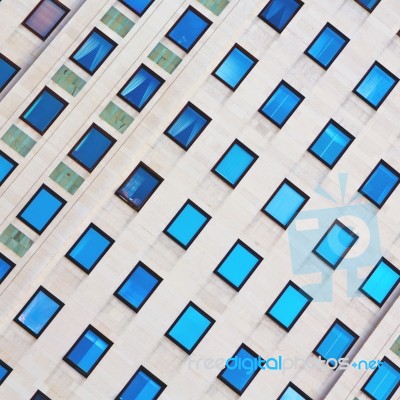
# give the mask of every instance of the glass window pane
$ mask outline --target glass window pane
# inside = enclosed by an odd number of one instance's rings
[[[166,130],[164,133],[185,150],[188,150],[190,147],[208,125],[211,119],[200,110],[192,104],[188,103],[178,116]]]
[[[313,400],[295,385],[294,384],[290,382],[283,392],[282,393],[278,398],[277,400]]]
[[[377,5],[379,4],[380,0],[356,0],[356,2],[363,6],[365,8],[369,11],[372,12]]]
[[[104,131],[95,125],[93,125],[83,136],[74,147],[68,155],[90,172],[93,170],[113,145],[115,143],[115,139],[113,138]]]
[[[244,243],[242,241],[238,240],[217,267],[214,272],[216,274],[233,288],[238,291],[240,290],[261,262],[263,258],[256,253]]]
[[[256,59],[250,54],[245,50],[236,44],[224,58],[222,61],[213,72],[213,75],[217,78],[227,86],[233,90],[235,90],[250,72],[258,60]]]
[[[0,150],[0,187],[3,183],[7,179],[17,166],[18,164],[8,156]]]
[[[18,72],[21,69],[13,63],[0,53],[0,92],[2,91]]]
[[[208,19],[201,14],[195,9],[190,6],[189,7],[169,31],[166,36],[168,38],[178,46],[188,53],[191,50],[209,27],[212,23]]]
[[[87,72],[92,75],[96,72],[111,53],[117,45],[116,43],[99,30],[95,28],[84,40],[70,58],[74,62]]]
[[[137,313],[140,309],[162,281],[163,279],[142,263],[138,263],[114,294],[115,296],[135,311]]]
[[[237,140],[230,146],[230,147],[214,167],[212,171],[228,184],[232,187],[235,187],[240,181],[258,158],[259,157],[243,144]]]
[[[52,400],[47,396],[43,394],[43,393],[38,390],[31,399],[32,400]]]
[[[127,179],[120,187],[115,194],[129,204],[133,208],[138,211],[142,208],[162,182],[164,178],[162,178],[143,163],[139,163],[138,165]]]
[[[90,273],[97,264],[110,248],[115,241],[93,224],[90,224],[88,228],[84,232],[65,256],[76,265],[87,273]]]
[[[41,234],[66,204],[66,201],[59,196],[44,184],[39,190],[38,190],[27,204],[21,211],[17,217],[37,233]]]
[[[6,363],[1,360],[0,361],[0,385],[2,384],[11,372],[12,370],[13,369],[6,364]]]
[[[139,16],[143,15],[145,11],[149,8],[154,1],[155,0],[119,0],[121,3],[125,5]]]
[[[260,14],[259,17],[263,20],[274,29],[278,32],[281,33],[289,23],[302,6],[303,2],[299,0],[271,0],[266,6]]]
[[[15,264],[2,254],[0,252],[0,283],[2,283],[5,279],[7,276],[15,266]]]
[[[142,65],[135,73],[118,94],[118,95],[135,109],[140,112],[156,93],[164,82],[164,80],[144,65]]]
[[[165,229],[163,232],[178,244],[185,249],[187,249],[199,234],[211,218],[209,215],[192,202],[188,200],[175,216]]]

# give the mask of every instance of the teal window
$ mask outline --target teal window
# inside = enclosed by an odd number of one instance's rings
[[[311,398],[295,385],[294,384],[290,382],[288,385],[278,398],[277,400],[312,400]]]
[[[164,230],[164,233],[174,241],[186,250],[189,247],[204,228],[211,218],[209,215],[189,199],[182,207]]]
[[[342,127],[331,119],[307,150],[328,167],[332,169],[336,164],[354,140],[354,137]]]
[[[211,22],[194,8],[190,6],[188,8],[165,36],[179,47],[188,53],[195,45],[210,26]]]
[[[379,367],[375,370],[364,385],[361,390],[369,397],[374,400],[388,400],[392,398],[397,390],[400,386],[400,368],[385,356],[380,363]]]
[[[62,308],[64,304],[44,288],[40,287],[38,289],[14,319],[14,321],[36,338],[40,336]]]
[[[186,352],[186,353],[191,354],[214,324],[215,320],[208,315],[193,303],[190,302],[165,334],[168,338]]]
[[[263,258],[255,252],[241,240],[238,240],[229,251],[213,272],[238,292],[241,289],[261,262]]]
[[[259,110],[260,113],[278,127],[281,129],[304,99],[305,97],[284,81],[281,82],[264,103]]]
[[[309,196],[307,195],[285,178],[284,180],[273,194],[264,206],[261,211],[283,228],[286,229],[301,210],[309,199]]]
[[[301,0],[271,0],[261,12],[259,15],[260,18],[275,30],[279,33],[281,33],[289,23],[304,4]]]
[[[212,171],[231,187],[236,187],[237,185],[252,166],[258,158],[258,156],[242,143],[236,139],[233,144],[228,149],[214,167]]]
[[[121,392],[116,398],[115,400],[155,400],[159,398],[159,397],[166,387],[164,383],[149,371],[145,367],[141,366],[126,385]]]
[[[40,134],[44,134],[66,107],[69,104],[49,88],[45,87],[27,109],[23,113],[20,118],[26,123]]]
[[[17,217],[38,234],[42,233],[66,204],[66,201],[48,187],[46,185],[42,185],[39,189],[33,196],[31,199],[20,212]]]
[[[19,71],[20,69],[17,65],[12,62],[6,57],[2,54],[0,54],[0,93],[15,76]]]
[[[325,26],[306,50],[305,53],[319,65],[324,69],[328,69],[330,66],[339,55],[349,41],[349,39],[339,31],[335,27],[328,23]]]
[[[313,351],[314,354],[327,362],[329,366],[336,368],[338,365],[340,358],[344,358],[357,340],[358,336],[340,321],[336,320],[332,325]]]
[[[273,303],[266,313],[266,314],[288,332],[291,329],[312,301],[312,297],[291,281],[289,282]]]
[[[223,59],[213,72],[212,75],[231,89],[235,90],[247,76],[258,61],[258,60],[249,53],[243,48],[237,44],[236,44]]]
[[[312,252],[332,268],[335,270],[358,239],[358,236],[338,220],[335,220],[334,222],[314,248]]]
[[[64,357],[63,360],[85,377],[87,378],[111,347],[113,343],[96,329],[90,325],[83,333]]]
[[[379,306],[382,306],[387,299],[395,289],[400,281],[400,271],[393,265],[385,259],[382,258],[364,281],[359,290]]]
[[[355,0],[355,1],[368,11],[371,12],[373,11],[380,2],[382,0]]]
[[[146,302],[162,281],[162,278],[141,262],[139,262],[116,291],[114,295],[126,305],[136,312],[138,312],[144,304]]]
[[[115,48],[117,44],[98,29],[96,27],[84,40],[71,56],[70,59],[83,69],[83,70],[92,75],[98,70]]]
[[[121,3],[128,7],[128,8],[139,16],[141,16],[144,14],[154,1],[155,0],[119,0]]]
[[[12,371],[12,368],[7,365],[6,363],[1,360],[0,361],[0,385],[1,385]]]
[[[382,65],[376,61],[353,90],[353,92],[374,109],[377,110],[397,84],[399,79]]]
[[[381,160],[358,190],[366,198],[379,208],[381,208],[396,188],[400,182],[400,174],[389,165],[385,161]]]
[[[0,150],[0,187],[14,170],[18,165],[15,161],[10,158],[10,157]]]
[[[0,252],[0,284],[5,280],[8,275],[12,270],[15,266],[15,263],[14,263],[2,254]]]
[[[68,259],[85,272],[89,274],[100,261],[114,243],[113,239],[102,231],[96,226],[94,224],[90,224],[89,226],[78,239],[66,255],[67,260]]]

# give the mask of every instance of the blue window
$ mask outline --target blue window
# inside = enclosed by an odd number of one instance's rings
[[[143,263],[139,262],[128,276],[115,292],[114,295],[125,304],[136,312],[138,312],[162,281],[162,278],[155,273]]]
[[[166,387],[166,385],[149,371],[145,367],[141,366],[116,398],[115,400],[155,400],[159,398],[159,397]]]
[[[290,330],[311,302],[313,298],[291,281],[289,282],[273,303],[266,313],[271,318],[287,331],[291,331]]]
[[[287,121],[304,99],[304,97],[292,87],[282,80],[281,82],[264,103],[258,111],[279,128],[282,128]]]
[[[237,291],[241,289],[261,262],[264,259],[240,240],[238,240],[229,251],[213,272]]]
[[[151,5],[154,1],[155,0],[118,0],[139,16],[142,16]]]
[[[93,224],[90,224],[88,228],[86,229],[66,255],[67,260],[68,259],[84,271],[89,274],[113,244],[114,240]]]
[[[63,360],[85,377],[88,377],[93,370],[105,355],[113,344],[113,343],[97,330],[93,326],[89,325],[83,333],[64,357]]]
[[[22,221],[38,234],[42,233],[61,210],[67,202],[45,185],[42,185],[39,190],[35,193],[31,199],[16,217]]]
[[[223,59],[213,72],[212,75],[214,76],[231,89],[235,90],[247,76],[258,61],[258,60],[240,46],[236,44]]]
[[[44,395],[41,391],[38,390],[30,400],[51,400],[48,396]]]
[[[381,0],[355,0],[355,1],[368,11],[371,12],[374,10]]]
[[[36,338],[38,338],[56,316],[64,305],[64,304],[44,288],[40,286],[39,288],[20,311],[14,319],[14,321]]]
[[[20,69],[20,68],[3,55],[1,53],[0,56],[0,92],[7,86],[9,82],[13,79]]]
[[[376,400],[387,400],[391,399],[397,390],[400,386],[400,368],[386,357],[384,357],[381,362],[378,368],[375,370],[362,388],[361,391],[368,395],[371,399]]]
[[[238,140],[235,140],[214,167],[212,171],[230,186],[234,188],[241,180],[258,158],[258,156],[242,143]]]
[[[307,150],[328,167],[332,169],[354,140],[354,137],[342,127],[331,119]]]
[[[104,62],[118,44],[116,43],[99,30],[96,27],[84,40],[71,56],[70,59],[91,75],[93,75]]]
[[[1,360],[0,361],[0,386],[12,371],[12,368],[10,367],[5,363]]]
[[[0,187],[4,182],[10,175],[18,165],[18,164],[3,152],[0,149]]]
[[[219,373],[218,378],[239,395],[243,394],[246,389],[250,384],[264,364],[264,360],[243,343],[235,353],[232,358],[228,359],[226,363],[226,367]]]
[[[379,306],[382,306],[387,299],[394,290],[400,281],[400,271],[393,265],[385,259],[382,258],[364,281],[359,290]]]
[[[358,190],[366,198],[379,208],[381,208],[399,184],[400,180],[400,174],[389,165],[385,161],[381,160]]]
[[[377,110],[393,89],[400,79],[397,77],[379,63],[375,62],[354,89],[353,92],[362,99],[374,109]]]
[[[211,120],[208,116],[192,104],[188,103],[166,130],[165,134],[171,139],[185,150],[188,150],[194,142],[205,129]]]
[[[324,69],[328,69],[349,41],[349,39],[339,31],[335,27],[328,23],[325,26],[306,50],[305,53],[306,54]]]
[[[15,263],[14,263],[2,254],[0,252],[0,284],[2,283],[11,271],[15,266]]]
[[[309,199],[309,196],[307,195],[285,178],[284,180],[266,203],[261,211],[283,228],[286,229],[301,210]]]
[[[40,134],[44,134],[65,108],[69,104],[46,86],[29,106],[20,117],[25,122]]]
[[[279,33],[281,33],[304,4],[301,0],[271,0],[262,11],[259,15],[260,18]]]
[[[94,169],[114,144],[116,140],[100,128],[93,124],[72,149],[68,155],[84,168],[90,172]]]
[[[186,52],[188,52],[192,49],[209,27],[213,23],[195,9],[190,6],[188,8],[165,36]]]
[[[311,398],[295,385],[294,384],[290,382],[288,385],[278,398],[277,400],[312,400]]]
[[[155,94],[164,82],[164,80],[147,67],[142,64],[139,68],[121,90],[117,95],[139,112],[143,109]]]
[[[187,353],[191,354],[200,342],[211,328],[215,321],[215,320],[208,315],[193,303],[191,301],[185,308],[166,333],[165,335],[172,341]]]
[[[343,259],[357,240],[359,237],[337,219],[334,222],[314,248],[313,253],[335,270]]]
[[[115,194],[129,204],[133,208],[138,211],[142,208],[156,190],[163,180],[161,177],[143,163],[139,163],[139,164],[120,187]]]
[[[187,250],[211,218],[210,216],[190,200],[188,200],[182,207],[167,226],[164,230],[164,233],[182,247]]]
[[[312,352],[327,362],[329,366],[336,368],[338,365],[339,358],[345,357],[358,338],[356,334],[340,321],[336,319],[327,332]]]

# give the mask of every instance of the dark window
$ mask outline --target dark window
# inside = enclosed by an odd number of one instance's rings
[[[260,18],[275,30],[279,33],[281,33],[304,4],[301,0],[271,0],[261,12],[259,15]]]
[[[144,14],[154,1],[155,0],[118,0],[139,16],[141,16]]]
[[[14,170],[18,165],[15,161],[10,158],[10,157],[0,150],[0,187]]]
[[[2,54],[0,54],[0,93],[15,76],[19,71],[21,69],[17,65],[12,62]]]
[[[15,266],[15,263],[14,263],[2,254],[0,252],[0,284],[5,280],[8,275]]]
[[[12,368],[10,367],[5,363],[1,360],[0,361],[0,385],[1,385],[12,371]]]
[[[310,397],[297,387],[297,386],[290,382],[278,398],[277,400],[312,400],[311,397]]]
[[[31,399],[32,400],[52,400],[47,396],[43,394],[43,393],[38,390],[33,396]]]
[[[382,0],[355,0],[355,1],[368,11],[371,12],[373,11],[380,2]]]

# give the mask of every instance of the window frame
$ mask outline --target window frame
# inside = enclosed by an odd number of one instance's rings
[[[0,253],[0,259],[4,261],[6,264],[10,265],[10,268],[8,272],[1,278],[0,279],[0,284],[4,282],[4,281],[7,277],[12,271],[16,265],[16,263],[15,263],[8,258],[2,253]]]
[[[13,165],[13,166],[9,172],[0,180],[0,187],[2,186],[4,182],[5,182],[18,166],[19,164],[15,161],[9,156],[1,150],[0,151],[0,156]]]
[[[286,391],[290,388],[292,389],[296,392],[306,400],[311,400],[313,399],[309,396],[297,386],[291,382],[288,383],[288,384],[279,396],[277,400],[281,400],[283,397]]]
[[[227,53],[220,62],[215,68],[211,74],[214,77],[228,88],[234,92],[237,91],[236,90],[250,73],[257,64],[259,60],[237,43],[235,43],[231,49]],[[235,86],[231,86],[216,74],[219,69],[225,62],[236,48],[238,50],[251,60],[254,61],[252,65],[241,78],[236,84]]]
[[[41,335],[54,319],[62,309],[65,304],[46,289],[42,286],[39,287],[24,305],[18,313],[14,318],[13,321],[30,334],[37,339],[41,336]],[[24,311],[34,299],[38,294],[40,292],[42,292],[59,306],[57,310],[46,323],[41,329],[37,334],[29,328],[29,327],[25,325],[18,319]]]
[[[91,125],[84,133],[76,143],[71,149],[67,155],[69,157],[88,172],[92,172],[107,154],[111,149],[113,146],[117,141],[114,137],[109,134],[104,130],[94,123],[91,124]],[[111,141],[111,144],[107,151],[100,157],[92,167],[93,168],[89,168],[85,165],[79,160],[73,156],[73,154],[76,149],[83,141],[87,135],[92,129],[94,129],[98,131],[104,136]]]
[[[319,32],[304,52],[304,54],[314,61],[315,63],[325,70],[328,70],[329,68],[338,57],[350,41],[350,39],[331,24],[328,21],[324,26]],[[346,42],[340,47],[340,48],[334,56],[329,62],[326,66],[324,65],[312,55],[308,52],[318,40],[323,33],[328,27],[331,30]]]
[[[137,15],[137,16],[141,17],[151,6],[154,2],[156,0],[151,0],[149,3],[141,13],[140,13],[132,8],[132,7],[125,2],[125,0],[119,0],[119,2],[129,9],[131,11]]]
[[[156,273],[147,266],[143,262],[139,261],[132,270],[118,287],[113,294],[116,298],[136,313],[138,313],[147,301],[155,291],[162,282],[163,278]],[[140,267],[143,269],[155,278],[157,282],[153,289],[148,293],[142,302],[139,307],[136,307],[119,294],[119,292],[130,279],[134,272]]]
[[[14,78],[19,72],[21,69],[21,67],[20,67],[13,62],[7,57],[4,54],[0,53],[0,59],[11,66],[11,67],[15,69],[15,72],[6,80],[2,86],[0,86],[0,94]]]
[[[378,0],[376,4],[370,9],[364,5],[361,1],[355,0],[355,2],[363,8],[370,13],[372,13],[375,9],[380,3],[381,0]]]
[[[42,398],[39,400],[52,400],[42,392],[39,390],[37,390],[34,394],[30,400],[36,400],[36,396],[40,396]]]
[[[2,360],[0,358],[0,366],[6,370],[7,371],[3,378],[0,379],[0,385],[6,380],[13,370],[13,368],[12,368]]]
[[[71,367],[80,374],[86,378],[90,377],[89,376],[104,357],[111,348],[114,343],[103,334],[90,324],[88,326],[74,343],[62,359]],[[84,371],[68,359],[69,356],[80,341],[84,338],[86,333],[91,331],[108,345],[107,349],[103,352],[90,369],[86,372]]]

